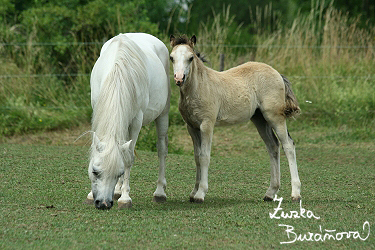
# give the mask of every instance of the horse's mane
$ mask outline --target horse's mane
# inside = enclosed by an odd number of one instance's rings
[[[102,84],[99,97],[93,111],[92,126],[101,141],[105,143],[105,150],[101,153],[104,157],[102,170],[107,169],[107,174],[112,174],[118,164],[117,160],[124,159],[125,155],[122,151],[119,146],[129,140],[128,128],[132,120],[140,108],[140,104],[137,100],[144,100],[147,91],[148,77],[145,65],[146,57],[138,45],[124,35],[118,35],[106,49],[116,49],[116,57],[110,72]]]
[[[188,35],[181,35],[177,37],[176,37],[174,41],[173,47],[179,45],[186,45],[190,46],[193,50],[194,52],[197,56],[202,62],[208,62],[208,61],[205,57],[205,56],[200,53],[197,49],[196,50],[193,44],[192,44],[190,40],[187,36]]]

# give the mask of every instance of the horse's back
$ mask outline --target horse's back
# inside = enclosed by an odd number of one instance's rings
[[[145,125],[153,121],[161,114],[168,115],[169,108],[170,94],[169,71],[169,52],[164,43],[152,35],[140,33],[130,33],[128,36],[136,42],[142,49],[146,55],[148,60],[148,66],[147,66],[149,77],[149,104],[144,114],[143,123]]]
[[[132,40],[142,51],[146,57],[146,67],[148,74],[149,81],[148,85],[149,91],[148,107],[144,110],[143,125],[148,124],[157,118],[162,112],[167,113],[169,110],[169,98],[170,94],[169,75],[169,52],[164,43],[157,38],[149,34],[141,33],[128,33],[124,34],[121,34]]]
[[[115,59],[120,45],[116,46],[118,44],[122,44],[116,41],[130,41],[134,43],[133,49],[137,50],[140,55],[143,55],[145,67],[147,71],[148,81],[148,90],[145,109],[141,110],[144,114],[144,124],[147,124],[155,119],[164,111],[167,105],[169,109],[169,79],[168,75],[169,69],[169,53],[164,43],[157,38],[151,35],[143,33],[127,33],[117,35],[106,42],[101,49],[100,56],[96,62],[92,71],[91,78],[91,98],[93,109],[99,95],[101,87],[108,75],[115,62]]]
[[[165,68],[169,70],[169,53],[167,48],[164,43],[157,38],[149,34],[143,33],[126,33],[125,35],[132,40],[147,54],[151,53],[155,53]]]

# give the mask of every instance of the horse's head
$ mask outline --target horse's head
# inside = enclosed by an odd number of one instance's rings
[[[131,140],[122,145],[116,142],[115,143],[111,142],[106,143],[99,140],[95,133],[93,135],[93,141],[91,147],[91,157],[88,170],[89,177],[92,185],[92,192],[96,208],[101,209],[110,209],[113,205],[113,199],[115,187],[119,178],[124,174],[125,168],[125,164],[130,164],[131,155],[130,146]]]
[[[172,48],[172,51],[170,55],[170,59],[173,65],[174,74],[174,78],[176,85],[181,86],[185,83],[186,79],[189,74],[191,70],[191,63],[197,56],[194,50],[194,47],[196,43],[196,36],[194,35],[189,39],[185,36],[181,36],[176,39],[172,34],[170,37],[170,44]]]

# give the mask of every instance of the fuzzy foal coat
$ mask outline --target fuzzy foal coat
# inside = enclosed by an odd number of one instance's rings
[[[188,131],[193,140],[195,161],[197,170],[195,187],[190,194],[190,200],[194,202],[203,202],[208,188],[208,169],[210,158],[213,130],[215,125],[229,125],[252,120],[266,145],[270,156],[271,168],[271,178],[270,185],[263,200],[269,201],[273,199],[280,186],[280,167],[279,140],[282,145],[288,160],[291,174],[292,194],[292,199],[296,201],[300,200],[300,182],[297,167],[294,143],[287,130],[286,123],[286,118],[298,114],[300,110],[296,99],[290,87],[289,81],[270,66],[262,63],[249,62],[223,72],[218,72],[205,66],[194,51],[194,47],[196,40],[195,35],[189,40],[182,38],[176,39],[171,35],[172,52],[170,56],[174,70],[176,83],[180,88],[179,110],[187,125]]]

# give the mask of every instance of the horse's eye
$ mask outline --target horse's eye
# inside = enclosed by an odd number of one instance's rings
[[[123,174],[124,176],[124,172],[125,171],[121,172],[118,176],[119,179]]]
[[[192,56],[187,60],[190,62],[192,62],[194,58],[194,56]]]
[[[93,170],[92,172],[95,177],[98,177],[100,174],[101,173],[97,170]]]
[[[170,56],[170,59],[173,64],[174,60],[172,56]]]

